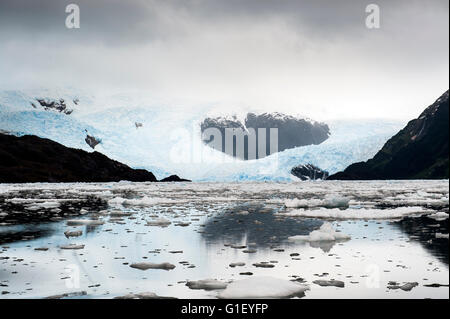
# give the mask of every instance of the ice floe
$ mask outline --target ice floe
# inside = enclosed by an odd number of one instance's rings
[[[60,246],[60,249],[69,250],[75,250],[84,249],[85,245],[69,244],[70,245],[66,245]]]
[[[180,202],[174,200],[159,198],[155,198],[145,197],[138,199],[126,199],[124,198],[119,197],[109,200],[107,203],[111,205],[118,204],[125,206],[138,206],[142,207],[155,205],[167,203],[173,203]]]
[[[190,281],[186,282],[186,286],[190,288],[190,289],[199,290],[214,290],[225,289],[229,283],[225,283],[214,279],[204,279],[206,280]]]
[[[279,213],[281,216],[302,217],[333,219],[364,219],[368,220],[379,219],[399,219],[408,216],[414,217],[432,213],[435,211],[425,209],[422,207],[413,206],[415,207],[399,207],[387,209],[359,208],[361,209],[353,208],[349,208],[345,210],[335,209],[328,209],[324,208],[308,210],[306,209],[300,209]]]
[[[102,225],[105,223],[101,220],[85,219],[79,219],[77,220],[67,220],[66,223],[69,226],[91,226]]]
[[[304,295],[305,291],[310,290],[308,286],[292,282],[288,280],[285,280],[272,277],[253,277],[251,278],[235,281],[229,284],[226,289],[219,294],[218,297],[224,299],[239,299],[278,298],[287,298],[296,296],[300,297]]]
[[[351,236],[335,231],[331,223],[326,222],[317,230],[312,231],[309,235],[304,235],[292,236],[288,237],[288,240],[293,242],[298,241],[316,242],[325,241],[330,241],[347,240],[351,239]]]
[[[177,298],[170,297],[166,297],[160,296],[152,292],[145,292],[141,293],[131,293],[123,296],[119,296],[113,298],[115,299],[175,299]]]
[[[170,225],[171,223],[171,221],[165,218],[161,217],[161,218],[154,219],[150,221],[147,221],[146,225],[149,226],[156,226],[165,227]]]
[[[427,215],[427,217],[434,219],[438,221],[441,221],[445,220],[449,218],[449,214],[444,212],[438,212],[436,213]]]
[[[393,283],[387,286],[389,287],[386,288],[394,290],[399,289],[400,289],[404,291],[410,291],[414,288],[418,286],[418,283],[416,282],[409,282],[402,285],[396,284],[398,283]]]
[[[78,237],[82,235],[82,231],[80,230],[76,231],[65,231],[64,234],[67,238],[72,237]]]
[[[343,281],[335,280],[314,280],[313,283],[323,287],[327,287],[332,286],[340,288],[344,288],[345,287],[345,283]]]
[[[142,262],[138,263],[134,263],[129,266],[132,268],[143,270],[154,269],[171,270],[175,268],[176,268],[176,266],[172,264],[166,262],[164,263],[153,263],[145,262]]]
[[[286,208],[310,208],[314,207],[337,208],[348,208],[350,199],[342,196],[334,195],[327,195],[324,200],[318,199],[299,199],[295,198],[293,199],[286,199],[284,203]]]

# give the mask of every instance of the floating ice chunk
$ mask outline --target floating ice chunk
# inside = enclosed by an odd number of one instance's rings
[[[171,224],[171,223],[172,222],[167,219],[161,217],[147,222],[146,226],[158,226],[165,227]]]
[[[56,201],[46,201],[41,203],[35,204],[38,206],[42,208],[48,209],[51,208],[56,208],[60,207],[60,202]]]
[[[435,234],[435,238],[444,239],[449,239],[449,234],[437,233]]]
[[[112,217],[127,217],[132,215],[132,213],[130,212],[115,211],[111,211],[109,215]]]
[[[6,199],[5,202],[9,202],[15,204],[29,204],[31,205],[25,208],[25,209],[30,210],[44,209],[55,208],[59,207],[62,201],[66,201],[63,199],[45,199],[25,198],[14,198],[10,199]]]
[[[321,201],[316,199],[307,200],[305,199],[299,199],[296,198],[292,199],[286,199],[284,203],[285,207],[290,208],[304,208],[311,207],[311,205],[315,207],[316,206],[321,203]]]
[[[426,216],[428,217],[436,220],[439,221],[445,220],[449,218],[449,214],[448,214],[444,212],[439,212],[432,214]]]
[[[310,241],[310,236],[308,235],[295,235],[297,236],[292,236],[288,237],[288,240],[293,242],[300,241]]]
[[[304,235],[287,237],[289,241],[306,241],[311,242],[330,241],[347,240],[351,239],[351,236],[335,231],[330,223],[326,222],[317,230],[312,231],[309,235],[305,236]]]
[[[426,284],[422,286],[427,287],[436,288],[445,287],[449,287],[449,285],[448,284],[444,284],[435,283],[431,284]]]
[[[345,197],[336,195],[327,195],[324,200],[316,199],[308,199],[310,200],[302,199],[289,199],[285,200],[285,207],[290,208],[311,208],[315,207],[336,208],[349,208],[349,199]]]
[[[82,235],[82,231],[80,230],[78,231],[68,231],[64,232],[64,234],[67,238],[72,237],[78,237]]]
[[[267,262],[261,262],[259,263],[254,263],[253,266],[259,268],[273,268],[276,266],[272,264]]]
[[[121,197],[115,197],[109,200],[108,201],[108,205],[112,206],[116,205],[120,205],[127,199],[125,199]]]
[[[34,205],[30,206],[24,207],[25,210],[32,211],[36,211],[42,209],[42,207],[38,205]]]
[[[229,246],[232,248],[237,249],[244,249],[248,246],[245,245],[233,244]]]
[[[122,202],[122,205],[127,206],[150,206],[162,203],[160,199],[145,197],[141,199],[127,199]]]
[[[311,210],[301,209],[280,213],[279,214],[284,216],[299,217],[321,218],[328,219],[368,219],[366,220],[375,219],[399,219],[407,216],[416,217],[433,212],[434,211],[427,210],[422,207],[398,207],[391,209],[381,209],[363,208],[359,209],[351,208],[344,210],[336,209],[329,209],[323,208]]]
[[[172,264],[166,262],[164,263],[154,263],[143,262],[139,263],[135,263],[130,265],[131,268],[139,269],[141,270],[154,269],[171,270],[175,268],[176,266]]]
[[[102,225],[105,223],[101,220],[91,219],[79,219],[77,220],[69,220],[65,223],[69,226],[89,226]]]
[[[345,283],[343,281],[335,280],[314,280],[313,283],[323,287],[327,287],[332,286],[336,287],[343,288],[345,287]]]
[[[80,292],[76,292],[64,293],[62,294],[45,297],[44,299],[59,299],[73,297],[78,297],[87,295],[87,292],[85,291],[78,291]]]
[[[114,299],[175,299],[177,298],[169,297],[163,297],[156,294],[152,292],[142,292],[144,293],[140,293],[132,294],[132,293],[122,296],[115,297]]]
[[[199,290],[212,290],[225,289],[229,283],[225,283],[214,279],[205,279],[207,280],[191,281],[186,282],[186,286],[190,288],[190,289]]]
[[[350,199],[347,198],[342,196],[336,195],[327,195],[324,201],[324,207],[331,208],[348,208]]]
[[[60,249],[71,250],[75,250],[84,249],[85,245],[70,244],[68,245],[60,246]]]
[[[163,198],[157,198],[149,197],[145,196],[145,197],[138,199],[127,199],[120,197],[116,197],[108,201],[109,206],[110,205],[135,206],[140,207],[144,207],[162,204],[174,204],[187,202],[184,200],[179,200]]]
[[[404,291],[411,291],[414,287],[418,286],[418,283],[416,282],[408,282],[401,286],[397,284],[392,285],[388,285],[387,289],[400,289]]]
[[[116,197],[108,201],[109,206],[110,205],[114,205],[133,206],[148,206],[156,204],[156,203],[155,199],[152,199],[148,197],[144,197],[140,199],[127,199],[120,197]]]
[[[174,225],[176,226],[186,227],[192,224],[189,222],[179,222]]]
[[[304,296],[304,292],[310,288],[308,286],[281,279],[270,277],[254,277],[252,278],[235,281],[229,284],[226,289],[217,296],[222,299],[246,299],[269,298],[287,298],[296,296],[300,297]]]

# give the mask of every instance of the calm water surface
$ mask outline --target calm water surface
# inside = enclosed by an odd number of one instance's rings
[[[268,276],[305,283],[310,287],[303,298],[449,298],[448,237],[448,218],[431,215],[438,212],[449,214],[448,181],[436,181],[314,182],[290,183],[198,183],[162,184],[140,183],[76,184],[0,184],[0,298],[42,298],[57,295],[68,298],[111,298],[132,293],[153,292],[160,296],[183,298],[216,298],[220,290],[193,290],[186,286],[186,281],[212,279],[228,282],[259,276]],[[291,213],[296,211],[335,210],[345,211],[370,209],[376,212],[386,212],[415,206],[420,213],[389,219],[348,219],[299,217]],[[289,241],[290,236],[307,235],[325,222],[330,222],[336,230],[351,236],[348,241],[305,242]],[[144,271],[129,266],[137,262],[170,263],[176,267],[172,270],[150,269]],[[312,281],[333,279],[344,282],[344,287],[322,287]],[[67,221],[75,219],[98,220],[100,225],[69,226]],[[348,199],[348,206],[334,208],[325,203],[331,198]],[[306,207],[285,207],[288,199],[306,199]],[[412,290],[389,289],[394,283],[401,285],[410,282],[418,283]],[[66,238],[65,231],[83,231],[80,236]],[[68,244],[84,245],[83,249],[61,249]],[[147,224],[156,221],[171,221],[164,227]],[[262,262],[272,264],[272,268],[260,268],[253,265]],[[243,262],[245,266],[229,267],[230,263]]]

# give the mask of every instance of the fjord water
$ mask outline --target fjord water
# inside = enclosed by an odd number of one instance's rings
[[[448,180],[436,181],[305,182],[293,183],[130,183],[82,184],[0,184],[0,298],[40,298],[52,296],[71,298],[112,298],[133,293],[153,292],[159,296],[182,298],[217,298],[221,290],[190,289],[185,282],[206,279],[215,279],[226,283],[254,277],[267,276],[309,285],[304,298],[449,298],[448,282],[449,274],[448,228],[449,188]],[[293,236],[307,235],[321,227],[327,221],[336,230],[352,237],[348,240],[306,241],[292,240]],[[140,270],[129,266],[138,262],[169,263],[176,267],[170,270],[156,269]],[[344,287],[318,285],[317,280],[336,280],[344,283]],[[97,225],[71,226],[77,219],[95,221]],[[406,283],[418,283],[410,291],[397,288]],[[67,237],[65,231],[82,231],[81,236]],[[80,249],[62,249],[69,244],[80,245]],[[339,214],[345,212],[347,217],[339,219]],[[242,263],[232,268],[231,263]]]

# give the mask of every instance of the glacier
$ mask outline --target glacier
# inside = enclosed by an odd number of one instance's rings
[[[43,89],[35,90],[0,91],[0,130],[19,135],[30,134],[53,140],[66,146],[85,150],[89,152],[93,151],[84,141],[87,133],[103,141],[94,150],[134,168],[142,168],[152,171],[158,179],[174,174],[196,181],[294,181],[299,180],[290,173],[291,168],[297,165],[310,163],[332,174],[345,168],[352,163],[366,160],[374,156],[389,138],[395,134],[405,125],[404,121],[386,119],[356,120],[339,120],[327,121],[331,132],[330,138],[321,144],[293,148],[256,160],[243,161],[231,158],[202,144],[200,137],[200,123],[208,115],[222,112],[213,105],[197,105],[193,107],[176,103],[155,100],[146,94],[136,93],[108,95],[96,95],[73,89],[64,89],[54,90]],[[38,98],[58,100],[63,98],[74,112],[69,115],[31,105]],[[134,123],[142,123],[142,127],[137,127]]]

